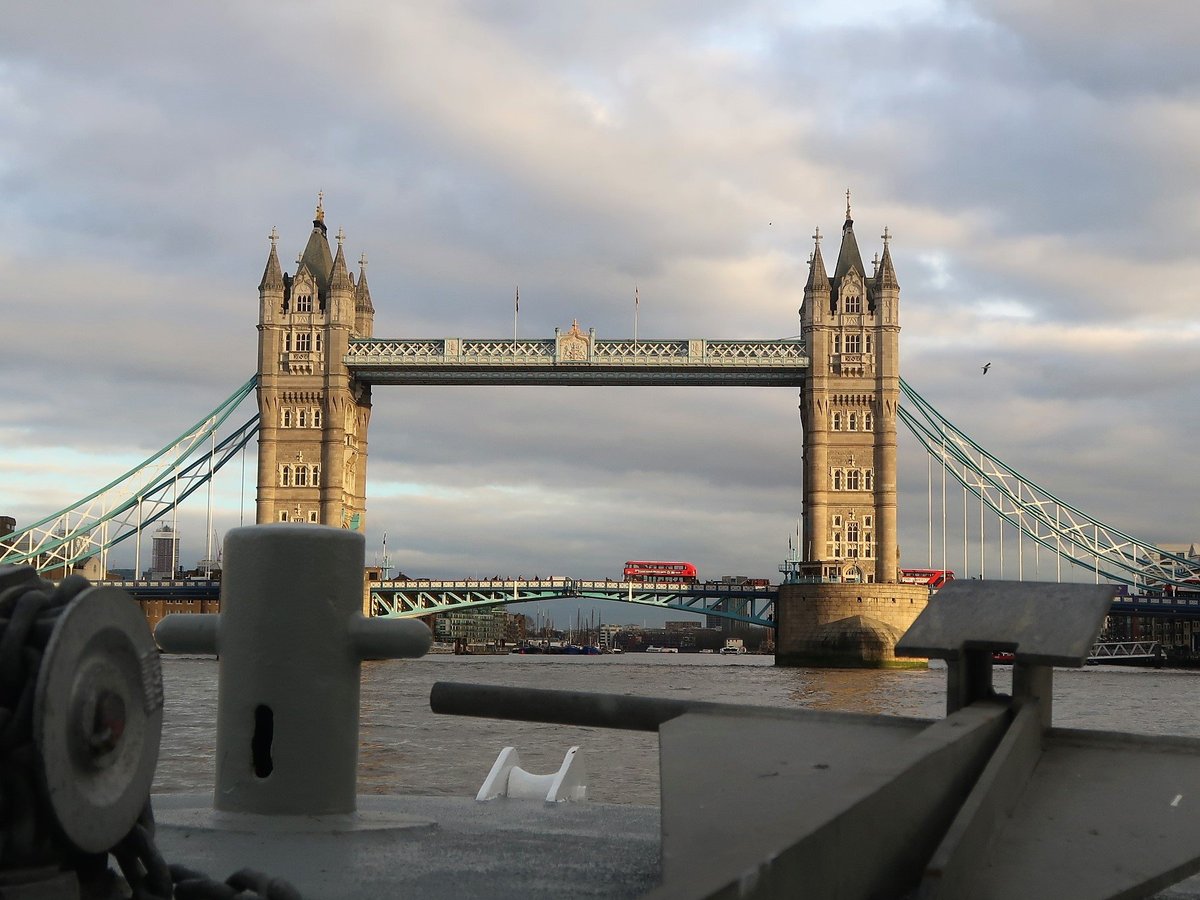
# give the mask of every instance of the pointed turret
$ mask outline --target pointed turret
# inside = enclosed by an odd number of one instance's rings
[[[333,259],[327,238],[327,228],[324,221],[323,193],[319,193],[317,206],[313,221],[313,228],[305,248],[300,257],[297,273],[306,268],[311,276],[317,288],[322,308],[328,296]]]
[[[832,286],[836,294],[843,278],[852,271],[856,271],[860,277],[865,278],[866,273],[857,242],[853,229],[853,220],[850,215],[849,203],[847,209],[847,217],[843,226],[842,240],[832,282]]]
[[[348,272],[343,250],[344,234],[339,230],[337,237],[338,246],[330,274],[330,290],[344,290],[353,292],[354,286],[353,281]]]
[[[273,227],[270,237],[271,247],[262,279],[259,285],[260,296],[265,292],[282,292],[284,288],[284,281],[281,267],[277,253],[277,247],[278,235],[277,230]]]
[[[330,323],[336,323],[350,327],[355,320],[354,285],[346,266],[343,247],[345,238],[344,232],[340,228],[337,237],[337,250],[329,275],[329,301]]]
[[[373,320],[374,310],[366,275],[367,258],[365,252],[359,258],[360,271],[358,280],[355,288],[356,334],[360,337],[371,337],[373,333]]]
[[[810,261],[810,270],[808,279],[805,286],[806,290],[827,290],[831,287],[821,252],[820,245],[821,234],[818,227],[813,236],[814,242],[814,249]]]
[[[884,244],[883,255],[876,273],[876,282],[879,287],[898,288],[898,283],[890,252],[890,232],[886,225],[882,237]]]
[[[884,245],[882,258],[877,267],[874,279],[871,284],[869,311],[881,316],[881,323],[888,325],[898,325],[899,294],[900,290],[890,251],[890,243],[891,235],[889,229],[885,227],[882,237]]]

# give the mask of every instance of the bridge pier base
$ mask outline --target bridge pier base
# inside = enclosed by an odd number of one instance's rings
[[[776,609],[776,664],[784,666],[839,668],[909,668],[927,665],[924,660],[896,658],[895,644],[927,606],[930,591],[924,585],[867,583],[802,583],[780,585]]]

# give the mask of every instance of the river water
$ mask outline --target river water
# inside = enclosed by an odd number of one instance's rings
[[[555,772],[569,746],[581,745],[589,775],[589,797],[600,802],[658,805],[658,739],[655,733],[587,728],[437,715],[429,710],[430,687],[437,681],[480,683],[771,706],[777,708],[836,710],[930,718],[944,716],[946,668],[903,670],[839,670],[776,668],[770,656],[730,656],[687,654],[628,654],[611,656],[431,655],[415,660],[374,661],[363,664],[358,792],[474,796],[503,746],[516,746],[526,771]],[[1200,738],[1200,672],[1109,667],[1055,670],[1054,722],[1057,726]],[[212,658],[163,657],[166,717],[154,792],[206,792],[212,790],[218,665]],[[996,667],[996,689],[1009,691],[1011,668]],[[715,765],[737,765],[737,760],[720,760]]]
[[[430,687],[441,680],[762,705],[778,708],[836,710],[928,718],[944,716],[946,668],[906,670],[833,670],[776,668],[772,657],[683,654],[628,654],[616,656],[470,656],[432,655],[416,660],[375,661],[363,664],[358,785],[360,794],[381,793],[474,796],[503,746],[516,746],[524,769],[540,774],[557,770],[568,747],[578,744],[585,755],[592,801],[657,806],[659,799],[657,734],[436,715],[429,708]],[[1054,722],[1056,726],[1200,738],[1200,672],[1109,667],[1055,670]],[[154,789],[155,793],[210,793],[213,786],[218,663],[208,658],[163,657],[166,706],[163,738]],[[1200,900],[1200,876],[1195,876],[1158,895],[1159,900]],[[1011,668],[996,667],[996,690],[1010,691]],[[738,760],[716,760],[713,766],[737,766]]]

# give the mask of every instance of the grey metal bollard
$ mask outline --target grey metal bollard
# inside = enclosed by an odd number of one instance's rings
[[[352,814],[356,807],[356,774],[359,739],[360,661],[369,658],[420,657],[432,643],[428,627],[416,620],[367,619],[360,614],[366,542],[360,533],[322,526],[278,524],[236,528],[225,536],[220,615],[169,615],[160,622],[154,635],[163,651],[175,653],[216,653],[219,657],[216,782],[212,806],[218,811],[284,815]]]

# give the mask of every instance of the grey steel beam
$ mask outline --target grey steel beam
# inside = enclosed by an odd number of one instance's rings
[[[346,359],[355,378],[364,383],[382,385],[512,385],[633,386],[700,386],[801,387],[806,380],[806,369],[794,367],[781,368],[748,366],[691,368],[655,367],[640,364],[623,367],[603,367],[584,364],[541,365],[492,367],[471,365],[427,365],[408,367],[400,365],[376,364]]]
[[[795,898],[969,897],[984,900],[1146,897],[1200,869],[1200,740],[1051,729],[1054,665],[1082,667],[1110,604],[1112,591],[1104,586],[961,581],[939,592],[897,646],[897,651],[947,660],[947,718],[936,722],[625,697],[604,697],[479,686],[435,687],[435,710],[595,726],[657,728],[660,735],[663,883],[649,898]],[[1014,651],[1013,696],[996,695],[992,680],[992,650]]]

